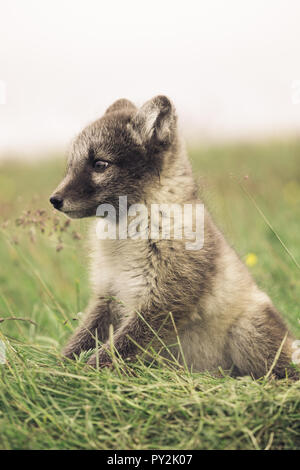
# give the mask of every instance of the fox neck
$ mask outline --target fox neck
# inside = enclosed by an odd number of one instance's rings
[[[184,145],[181,141],[177,143],[176,148],[171,149],[165,156],[164,161],[164,165],[156,182],[146,195],[144,203],[147,205],[158,203],[159,204],[179,204],[191,202],[197,198],[197,186],[193,176],[190,162]]]

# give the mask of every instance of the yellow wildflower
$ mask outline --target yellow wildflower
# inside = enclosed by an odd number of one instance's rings
[[[248,253],[246,257],[246,261],[245,261],[247,266],[251,267],[257,264],[258,260],[257,256],[253,253]]]

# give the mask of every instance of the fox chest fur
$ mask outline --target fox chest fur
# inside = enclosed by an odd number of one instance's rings
[[[107,296],[111,296],[122,303],[119,308],[129,314],[139,309],[141,301],[149,294],[149,285],[152,275],[148,260],[148,253],[146,241],[122,240],[98,240],[92,235],[91,250],[92,248],[91,265],[91,283],[95,293],[99,292],[99,285],[101,291],[105,292]]]

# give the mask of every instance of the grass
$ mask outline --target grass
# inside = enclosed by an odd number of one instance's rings
[[[234,379],[229,377],[215,378],[207,374],[192,374],[163,363],[151,367],[138,363],[119,373],[117,369],[91,370],[85,367],[86,355],[82,355],[77,362],[61,362],[60,349],[78,322],[79,314],[85,307],[88,299],[87,258],[83,256],[87,221],[73,221],[67,226],[65,217],[52,213],[47,198],[63,173],[63,160],[54,156],[52,160],[28,165],[18,162],[2,162],[0,176],[0,220],[1,232],[0,259],[0,338],[7,343],[7,363],[0,366],[0,449],[295,449],[300,449],[300,382],[266,380],[254,381],[249,377]],[[300,212],[300,143],[296,141],[258,143],[196,148],[190,150],[195,172],[199,178],[205,200],[222,230],[244,260],[251,264],[249,268],[260,286],[267,291],[283,314],[295,336],[300,339],[299,305],[300,271],[296,264],[300,262],[299,228]]]

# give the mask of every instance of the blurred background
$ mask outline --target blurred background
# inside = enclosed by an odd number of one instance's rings
[[[0,35],[0,329],[10,338],[59,346],[76,323],[77,313],[85,308],[88,297],[86,234],[87,220],[69,220],[52,210],[47,199],[61,179],[65,164],[65,153],[71,139],[87,124],[100,116],[114,100],[125,97],[140,105],[155,94],[166,94],[173,100],[178,111],[180,125],[186,138],[196,177],[199,181],[201,195],[221,228],[259,283],[272,297],[276,306],[282,311],[295,334],[299,336],[300,245],[299,240],[300,198],[300,2],[296,0],[219,0],[201,1],[153,0],[149,2],[134,0],[51,0],[1,0]],[[13,320],[20,317],[29,318],[31,322]]]
[[[108,106],[123,96],[140,105],[157,94],[167,94],[176,106],[201,196],[216,222],[262,289],[267,292],[298,340],[300,333],[300,0],[0,0],[0,357],[0,449],[104,448],[150,449],[157,448],[299,449],[299,388],[289,383],[238,381],[210,378],[205,375],[185,378],[181,372],[175,376],[169,367],[137,368],[138,374],[125,373],[119,376],[113,371],[93,376],[81,363],[62,365],[60,352],[81,318],[90,298],[87,237],[90,219],[71,220],[51,207],[49,197],[62,179],[69,142],[85,126],[102,115]],[[7,365],[3,364],[3,342],[7,347]]]
[[[86,0],[57,0],[41,2],[37,0],[2,0],[0,24],[0,132],[0,154],[2,158],[17,156],[23,158],[43,157],[49,150],[64,150],[71,137],[89,122],[98,118],[113,101],[125,96],[140,105],[155,94],[167,94],[176,104],[185,135],[191,142],[231,139],[251,139],[296,134],[300,127],[300,36],[299,32],[300,4],[298,0],[243,0],[217,0],[203,1],[153,0],[149,3],[137,0]]]

